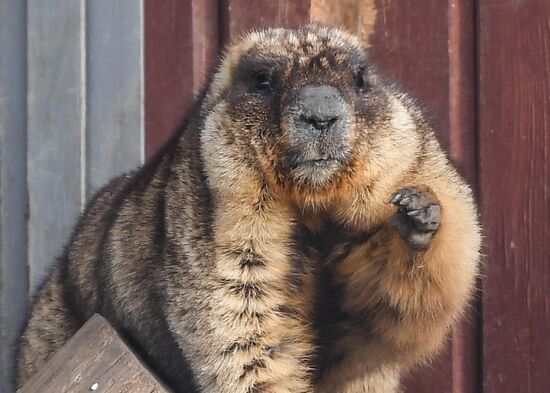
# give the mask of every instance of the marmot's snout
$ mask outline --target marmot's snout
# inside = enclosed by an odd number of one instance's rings
[[[314,138],[329,133],[337,133],[346,131],[342,125],[346,113],[345,102],[343,98],[337,89],[331,86],[322,85],[324,86],[307,86],[302,88],[298,91],[295,105],[297,109],[295,113],[297,117],[295,124],[296,126],[295,131],[305,133]]]
[[[350,133],[350,112],[347,104],[339,90],[332,86],[326,85],[308,85],[296,91],[287,111],[289,128],[288,130],[290,142],[292,147],[290,161],[294,170],[293,175],[303,181],[315,184],[323,183],[329,179],[334,172],[347,157],[349,153],[347,141]]]

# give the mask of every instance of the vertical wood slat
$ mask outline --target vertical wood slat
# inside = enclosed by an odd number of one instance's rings
[[[166,141],[190,111],[195,100],[195,96],[200,92],[216,63],[219,49],[218,32],[218,0],[167,0],[160,3],[154,0],[145,0],[145,78],[146,98],[145,102],[146,128],[146,157],[151,158]]]
[[[220,48],[219,26],[218,25],[219,19],[218,0],[194,0],[192,4],[193,46],[193,92],[195,96],[204,88],[206,81],[216,65]]]
[[[27,251],[27,221],[26,152],[26,12],[25,3],[19,0],[0,1],[0,349],[0,392],[10,392],[14,390],[11,381],[12,360],[14,345],[26,312],[28,302]]]
[[[396,1],[388,0],[376,0],[377,18],[374,29],[374,33],[371,37],[371,57],[384,73],[400,83],[424,104],[432,115],[436,131],[444,148],[449,149],[449,90],[448,5],[447,1],[433,0],[428,0],[420,2],[413,0]]]
[[[479,77],[480,149],[479,153],[481,189],[483,198],[482,213],[486,235],[487,255],[484,278],[483,293],[484,393],[508,393],[517,392],[536,393],[549,391],[550,375],[547,370],[550,362],[550,166],[550,3],[546,0],[533,0],[528,2],[479,0],[478,4],[479,26]]]
[[[82,186],[82,125],[84,121],[83,104],[85,93],[83,66],[85,56],[83,24],[85,1],[54,0],[47,2],[37,0],[27,0],[28,22],[27,28],[28,46],[28,90],[27,94],[28,114],[28,133],[27,176],[29,196],[28,255],[31,293],[35,291],[55,257],[59,254],[79,214],[84,196]]]
[[[448,152],[452,161],[471,186],[479,201],[479,192],[477,170],[477,144],[476,57],[476,16],[474,0],[450,0],[448,4],[449,8],[448,16],[449,70],[449,148]],[[482,378],[481,372],[482,364],[481,354],[482,350],[481,329],[482,325],[480,293],[478,292],[472,300],[471,305],[465,316],[454,329],[451,344],[453,393],[480,393]]]
[[[143,162],[144,152],[143,96],[143,11],[140,1],[130,0],[95,0],[86,2],[86,104],[85,167],[86,197],[88,198],[115,176],[136,168]]]
[[[477,110],[476,91],[477,87],[476,80],[476,49],[477,45],[475,0],[449,0],[449,24],[448,43],[449,63],[448,67],[449,81],[449,151],[450,157],[461,173],[473,188],[477,188]]]
[[[165,0],[161,2],[153,0],[144,0],[145,20],[145,110],[146,136],[146,154],[148,158],[152,157],[169,137],[191,107],[193,100],[193,49],[192,0]]]

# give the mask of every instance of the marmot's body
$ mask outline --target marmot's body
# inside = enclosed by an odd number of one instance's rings
[[[381,81],[365,58],[364,51],[355,38],[337,30],[309,26],[298,31],[277,29],[253,33],[231,46],[190,121],[155,160],[131,176],[116,179],[96,196],[88,207],[64,253],[39,292],[21,343],[18,367],[20,385],[94,313],[100,312],[129,339],[160,376],[178,392],[395,392],[400,371],[435,354],[472,291],[477,270],[480,236],[471,192],[449,164],[432,132],[413,102],[394,87]]]

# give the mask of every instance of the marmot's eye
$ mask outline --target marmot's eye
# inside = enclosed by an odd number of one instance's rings
[[[264,73],[259,73],[261,74],[256,75],[256,88],[261,91],[268,92],[272,90],[272,80],[271,80],[269,75]]]
[[[355,76],[355,87],[360,90],[362,90],[366,88],[367,87],[367,83],[364,76],[364,70],[362,69],[358,71]]]

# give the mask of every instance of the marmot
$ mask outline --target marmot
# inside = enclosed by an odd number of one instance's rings
[[[471,191],[450,164],[415,101],[379,75],[367,59],[365,49],[356,37],[334,28],[309,25],[296,30],[278,28],[252,32],[230,45],[192,116],[154,160],[134,173],[114,180],[91,200],[66,248],[37,295],[21,344],[18,360],[19,387],[94,313],[101,313],[130,341],[154,370],[176,392],[256,393],[263,392],[397,392],[400,372],[433,356],[441,347],[452,324],[462,312],[472,292],[478,270],[480,230]]]

